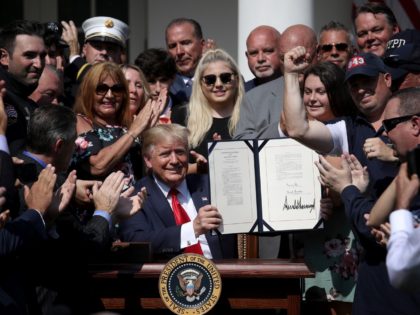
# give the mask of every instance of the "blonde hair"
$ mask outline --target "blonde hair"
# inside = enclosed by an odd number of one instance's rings
[[[142,84],[144,93],[143,94],[143,98],[139,108],[140,111],[143,108],[147,101],[150,97],[151,93],[149,84],[147,81],[143,72],[140,68],[135,65],[129,64],[123,64],[119,66],[122,70],[124,74],[129,69],[135,70],[139,73],[141,84]]]
[[[104,62],[93,65],[89,70],[84,77],[80,85],[76,99],[74,109],[76,113],[82,114],[92,121],[98,124],[94,110],[96,90],[97,85],[104,81],[109,76],[116,82],[124,85],[125,91],[122,96],[121,105],[116,114],[115,123],[121,126],[128,127],[131,125],[132,120],[132,116],[129,109],[129,97],[128,84],[122,71],[117,64],[110,62]]]
[[[232,137],[236,128],[239,118],[240,105],[244,94],[244,84],[238,66],[231,56],[225,51],[221,49],[208,50],[202,57],[198,65],[193,78],[194,82],[192,90],[192,94],[188,105],[189,113],[187,122],[187,126],[190,132],[189,140],[191,148],[197,147],[203,140],[206,134],[211,127],[213,122],[212,109],[202,90],[202,82],[203,74],[208,65],[215,62],[221,61],[227,64],[227,65],[235,75],[237,82],[236,92],[234,96],[234,104],[233,111],[228,124],[229,133]]]

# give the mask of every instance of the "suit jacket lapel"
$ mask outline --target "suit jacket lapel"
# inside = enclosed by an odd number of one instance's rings
[[[191,176],[187,176],[187,185],[193,200],[195,206],[197,211],[202,207],[209,204],[209,189],[207,189],[208,186],[207,177],[202,175],[193,175]],[[205,234],[205,235],[213,257],[213,259],[219,259],[223,258],[222,250],[219,243],[219,239],[218,235],[213,235],[212,231]]]
[[[165,226],[172,226],[176,225],[174,217],[173,212],[166,198],[160,189],[157,185],[152,176],[147,176],[145,179],[146,184],[146,188],[148,192],[148,196],[149,200],[152,204],[152,209],[155,209],[157,214],[161,219],[164,222]]]
[[[201,182],[197,179],[200,179],[196,176],[187,176],[187,185],[197,211],[202,207],[207,204],[209,204],[208,193],[208,189],[207,191]]]

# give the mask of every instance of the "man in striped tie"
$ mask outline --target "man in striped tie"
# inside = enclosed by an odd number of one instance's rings
[[[148,197],[141,211],[130,219],[120,225],[121,238],[125,241],[150,241],[155,255],[170,257],[185,252],[199,253],[210,259],[233,258],[236,254],[235,235],[219,235],[213,232],[222,224],[222,218],[216,207],[209,204],[208,176],[204,175],[187,175],[188,163],[188,133],[187,129],[176,124],[159,125],[146,131],[143,136],[143,145],[142,150],[145,161],[150,173],[136,184],[138,190],[146,186]]]

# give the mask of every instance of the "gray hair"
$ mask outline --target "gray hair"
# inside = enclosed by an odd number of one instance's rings
[[[165,140],[172,140],[179,141],[183,143],[187,151],[189,146],[188,142],[188,138],[189,132],[187,128],[177,124],[161,124],[156,126],[145,131],[142,135],[142,154],[145,156],[150,156],[154,148],[154,146]]]

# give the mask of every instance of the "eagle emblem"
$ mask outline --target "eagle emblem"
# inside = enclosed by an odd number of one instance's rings
[[[113,20],[111,19],[107,19],[106,21],[105,19],[104,26],[108,28],[113,28],[114,26]]]
[[[193,269],[187,269],[177,274],[178,279],[180,287],[182,291],[181,295],[185,297],[188,302],[192,302],[195,300],[199,300],[201,295],[206,291],[206,287],[202,287],[201,285],[203,274]]]

